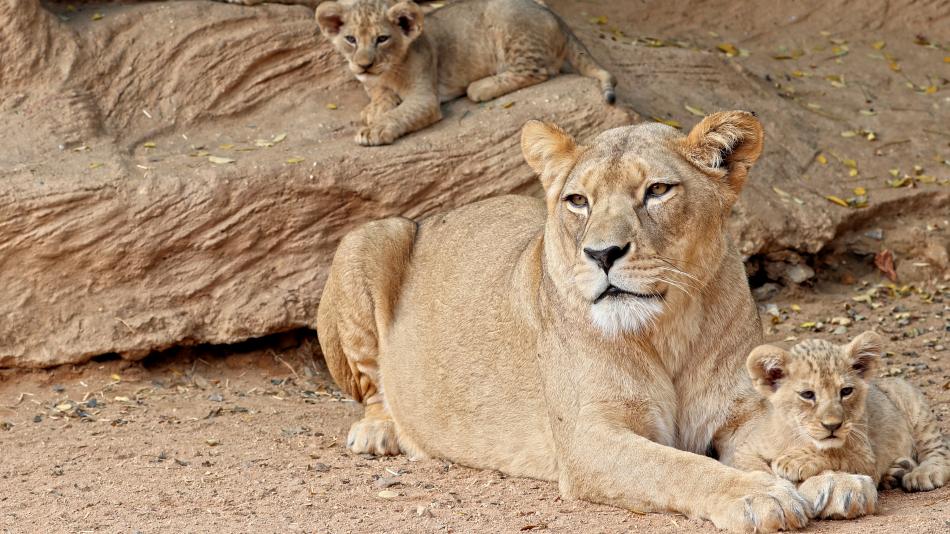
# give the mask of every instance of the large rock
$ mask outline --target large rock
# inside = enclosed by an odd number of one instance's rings
[[[620,80],[619,107],[604,106],[593,81],[568,75],[480,106],[461,100],[446,106],[444,121],[384,148],[361,148],[352,142],[365,97],[360,86],[346,75],[337,56],[317,34],[309,8],[267,5],[246,7],[196,1],[95,5],[81,4],[78,13],[53,3],[54,16],[35,0],[0,0],[0,119],[9,135],[0,146],[0,366],[40,367],[82,361],[107,352],[134,358],[179,343],[226,343],[312,325],[322,286],[337,241],[346,231],[367,220],[392,215],[417,217],[504,192],[538,193],[536,181],[521,158],[517,140],[521,124],[529,118],[554,119],[581,139],[636,119],[635,110],[645,117],[677,118],[687,129],[696,118],[684,111],[685,104],[707,110],[743,108],[759,111],[767,130],[767,148],[733,217],[731,229],[745,255],[787,250],[816,252],[838,233],[902,206],[917,210],[948,205],[947,188],[875,190],[870,209],[852,211],[825,201],[826,185],[816,185],[815,153],[835,147],[841,125],[822,123],[797,102],[780,97],[766,80],[714,51],[685,47],[651,48],[623,39],[601,39],[580,9],[608,10],[610,4],[552,2]],[[847,189],[867,182],[844,181],[834,186]],[[209,156],[235,161],[216,165]]]

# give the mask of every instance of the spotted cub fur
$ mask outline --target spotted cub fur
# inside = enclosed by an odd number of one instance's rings
[[[385,0],[342,0],[321,3],[314,14],[322,32],[346,60],[350,70],[363,85],[371,100],[360,115],[366,126],[357,133],[356,141],[363,145],[385,145],[406,134],[423,128],[441,119],[440,103],[465,95],[475,102],[486,101],[544,81],[560,72],[566,61],[581,74],[598,80],[607,103],[614,103],[615,78],[594,61],[585,47],[562,20],[546,6],[534,0],[465,0],[453,3],[424,16],[422,9],[412,1],[392,2]]]
[[[788,351],[769,345],[758,346],[748,357],[747,370],[755,386],[768,400],[767,414],[752,428],[735,454],[734,465],[743,469],[768,471],[796,483],[827,471],[841,471],[868,475],[883,488],[900,487],[908,491],[928,491],[944,485],[950,478],[950,450],[921,392],[906,381],[896,378],[873,378],[881,354],[882,340],[876,332],[865,332],[843,347],[818,339],[805,340]]]

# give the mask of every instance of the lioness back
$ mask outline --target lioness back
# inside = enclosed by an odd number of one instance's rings
[[[400,354],[398,365],[381,358],[382,381],[393,417],[399,426],[400,441],[412,451],[421,449],[413,443],[425,443],[425,452],[476,467],[502,468],[506,472],[548,479],[557,476],[552,434],[541,402],[540,381],[535,357],[526,359],[518,355],[533,354],[534,336],[513,336],[511,332],[532,330],[531,325],[512,324],[520,314],[511,312],[537,283],[516,270],[521,255],[538,253],[531,247],[540,235],[546,212],[542,201],[530,197],[504,196],[475,203],[420,222],[412,254],[412,267],[405,280],[396,310],[391,336],[381,341],[382,354]],[[487,458],[506,458],[509,466],[486,465]],[[413,433],[420,428],[439,428],[440,432],[417,436]],[[479,332],[460,341],[457,335],[464,323],[466,332]],[[491,362],[464,362],[482,355],[491,355]],[[486,415],[473,418],[473,412]],[[459,287],[467,288],[459,295]]]

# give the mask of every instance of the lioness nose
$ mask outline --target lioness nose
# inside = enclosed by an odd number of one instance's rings
[[[629,242],[622,247],[616,246],[612,246],[602,249],[598,249],[584,248],[585,254],[600,266],[607,273],[615,262],[626,254],[630,249],[630,244]]]
[[[822,425],[825,429],[832,433],[839,429],[842,425],[840,422],[832,423],[827,423],[823,422]]]

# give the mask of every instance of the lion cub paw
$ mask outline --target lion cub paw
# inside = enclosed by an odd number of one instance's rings
[[[394,456],[401,453],[393,420],[387,417],[365,417],[352,425],[347,438],[347,447],[356,454],[371,454],[379,456]]]
[[[387,145],[393,143],[398,136],[392,129],[386,126],[378,125],[372,125],[361,128],[356,137],[356,142],[361,145],[366,146],[374,146]]]
[[[781,455],[772,462],[772,470],[776,475],[794,482],[800,482],[816,475],[826,470],[827,468],[820,459],[806,450],[799,451],[790,451]]]
[[[885,490],[901,488],[903,487],[902,481],[905,475],[914,469],[918,465],[915,461],[905,456],[894,461],[882,477],[880,485]]]
[[[709,518],[718,528],[735,532],[748,532],[763,533],[798,529],[807,525],[810,511],[807,501],[797,493],[794,487],[788,482],[763,473],[756,473],[756,479],[747,485],[739,484],[732,488],[734,496],[723,504],[714,506]]]
[[[948,474],[945,466],[925,463],[915,467],[908,473],[904,475],[901,481],[901,485],[905,490],[910,492],[925,491],[930,491],[946,485]]]

